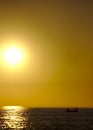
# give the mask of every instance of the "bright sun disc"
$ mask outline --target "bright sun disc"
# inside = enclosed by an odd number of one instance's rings
[[[17,48],[8,48],[5,52],[4,57],[5,61],[9,64],[18,64],[22,59],[22,52]]]

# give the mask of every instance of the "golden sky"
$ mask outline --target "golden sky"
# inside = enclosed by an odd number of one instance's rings
[[[1,0],[0,3],[0,51],[4,51],[3,48],[15,42],[24,52],[26,54],[24,63],[20,63],[20,66],[11,67],[7,63],[3,63],[2,59],[1,52],[0,53],[0,106],[7,105],[19,105],[35,107],[65,107],[69,106],[86,107],[93,107],[93,0],[52,0],[54,1],[48,0],[46,1],[42,0],[30,1],[32,0]]]

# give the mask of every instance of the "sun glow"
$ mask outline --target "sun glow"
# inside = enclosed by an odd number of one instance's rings
[[[23,57],[22,51],[19,49],[15,47],[10,47],[12,48],[7,48],[4,53],[4,59],[6,63],[10,64],[15,65],[21,62]]]

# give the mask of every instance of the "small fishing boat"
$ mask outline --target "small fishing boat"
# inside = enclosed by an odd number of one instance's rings
[[[68,108],[67,107],[66,112],[79,112],[78,108],[70,108],[72,109]]]

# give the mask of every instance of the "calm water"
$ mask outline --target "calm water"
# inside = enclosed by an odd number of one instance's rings
[[[79,109],[79,112],[65,112],[65,109],[54,109],[36,108],[32,108],[34,109],[28,108],[29,109],[23,108],[18,109],[14,108],[10,108],[12,109],[0,109],[0,130],[8,130],[12,129],[19,130],[93,130],[93,109]]]

